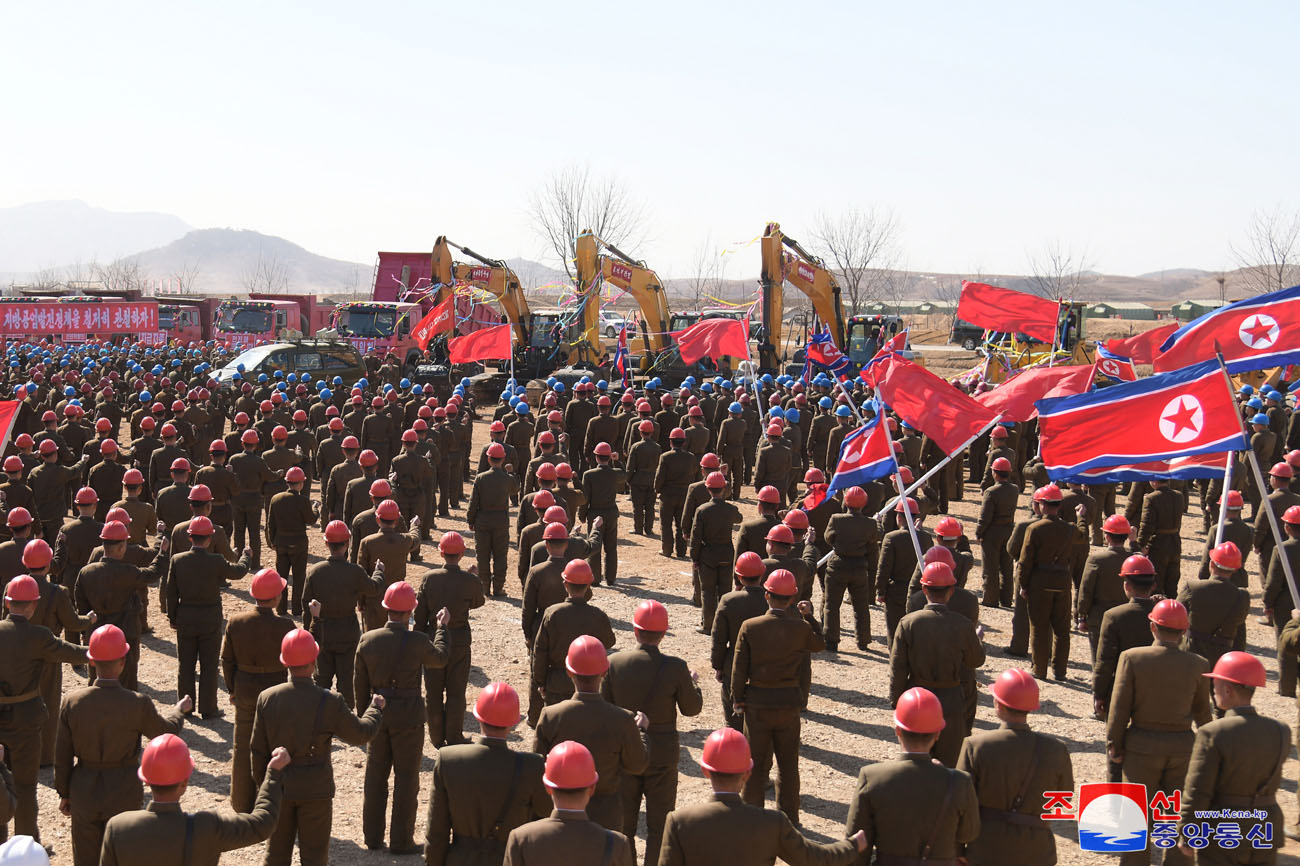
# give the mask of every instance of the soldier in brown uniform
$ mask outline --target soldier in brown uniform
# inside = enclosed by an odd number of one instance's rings
[[[920,581],[928,604],[922,609],[906,615],[900,622],[890,651],[890,700],[895,706],[905,690],[917,686],[928,689],[940,700],[946,724],[932,748],[934,756],[947,766],[955,766],[962,740],[967,733],[965,719],[966,701],[962,683],[985,661],[985,653],[972,621],[946,607],[956,581],[950,567],[941,561],[926,565]]]
[[[233,501],[240,491],[239,480],[227,464],[227,447],[223,439],[212,440],[209,451],[211,462],[198,470],[195,474],[196,486],[206,486],[212,495],[210,518],[216,526],[221,527],[228,538],[233,535]]]
[[[1253,548],[1253,527],[1241,518],[1244,501],[1239,491],[1231,490],[1227,496],[1224,525],[1223,541],[1229,541],[1235,544],[1244,557]],[[1204,531],[1207,536],[1202,555],[1198,577],[1205,578],[1210,576],[1210,552],[1217,544],[1214,533],[1208,525]],[[1244,589],[1249,589],[1249,578],[1243,563],[1243,568],[1233,574],[1233,583]],[[1222,504],[1221,499],[1215,504]]]
[[[1282,560],[1283,555],[1289,562],[1293,575],[1300,575],[1300,508],[1292,505],[1282,516],[1281,524],[1285,537],[1280,547],[1273,549],[1268,561],[1268,566],[1263,575],[1264,584],[1261,604],[1265,612],[1264,624],[1271,622],[1279,639],[1283,628],[1290,619],[1294,604]],[[1281,696],[1296,697],[1297,661],[1296,656],[1278,651],[1278,691]]]
[[[504,468],[505,448],[494,442],[487,451],[491,468],[475,477],[466,514],[466,523],[475,536],[479,575],[486,593],[490,591],[493,597],[504,597],[509,543],[509,511],[511,498],[517,495],[519,488],[518,479]]]
[[[1103,617],[1108,610],[1126,602],[1121,572],[1123,564],[1129,555],[1128,546],[1131,527],[1124,515],[1112,514],[1102,524],[1107,546],[1090,552],[1086,561],[1075,609],[1075,619],[1078,626],[1086,630],[1089,638],[1092,660],[1096,660]]]
[[[712,627],[711,667],[720,686],[723,717],[727,725],[739,731],[743,728],[743,716],[734,710],[731,695],[731,674],[736,644],[741,626],[745,621],[762,615],[769,609],[762,584],[766,570],[758,554],[751,551],[738,556],[734,572],[740,588],[723,596],[719,603]]]
[[[506,738],[520,719],[519,698],[514,689],[504,682],[494,682],[482,689],[472,710],[481,731],[473,742],[441,747],[436,757],[427,815],[424,860],[426,866],[444,866],[449,863],[499,863],[504,856],[506,838],[514,828],[547,815],[551,806],[542,778],[545,766],[544,758],[532,753],[511,751]]]
[[[661,554],[670,558],[675,552],[678,557],[685,557],[687,542],[682,523],[682,514],[688,486],[700,477],[699,457],[685,449],[686,433],[680,428],[673,428],[668,435],[670,450],[660,455],[654,478],[654,492],[659,501],[660,512]]]
[[[745,446],[748,424],[743,415],[743,407],[737,402],[732,402],[728,408],[728,416],[720,423],[717,448],[721,461],[732,467],[730,474],[730,499],[739,499],[741,486],[744,479],[743,467],[745,463]]]
[[[532,512],[531,521],[523,527],[517,538],[516,545],[518,553],[516,569],[521,588],[526,588],[527,574],[531,566],[532,551],[542,542],[546,526],[553,522],[568,523],[568,516],[562,507],[555,504],[553,493],[548,490],[541,490],[524,497],[523,502],[527,502]],[[547,514],[558,515],[549,520],[545,518]],[[521,513],[524,506],[521,501]]]
[[[965,845],[964,854],[970,866],[1048,866],[1057,862],[1055,838],[1049,825],[1042,818],[1043,792],[1075,790],[1069,749],[1061,740],[1029,729],[1028,714],[1040,708],[1038,685],[1030,673],[1020,668],[1004,670],[990,686],[996,715],[1002,724],[995,730],[973,734],[963,742],[956,768],[970,775],[979,801],[980,834]]]
[[[795,455],[783,438],[784,428],[780,423],[772,423],[767,426],[765,443],[759,446],[754,471],[754,486],[756,490],[766,485],[770,485],[776,488],[781,498],[781,504],[785,505],[791,472],[795,469]]]
[[[350,483],[366,474],[358,461],[359,451],[359,442],[353,435],[343,438],[342,445],[345,460],[329,470],[328,480],[322,480],[324,493],[322,497],[324,504],[322,520],[341,520],[344,516],[344,503],[347,490]]]
[[[634,713],[607,701],[601,694],[601,684],[610,664],[604,643],[590,635],[580,635],[571,642],[566,652],[565,667],[575,693],[568,699],[549,705],[543,710],[536,727],[533,751],[544,755],[559,744],[571,740],[581,743],[590,751],[601,776],[587,809],[592,821],[610,829],[623,828],[625,817],[622,796],[624,774],[642,774],[647,768],[648,752],[645,732],[649,724],[646,714],[639,710]],[[632,816],[639,810],[639,797]]]
[[[70,818],[74,866],[98,866],[106,822],[116,814],[141,807],[144,789],[136,775],[141,735],[149,739],[164,734],[178,734],[183,724],[183,716],[193,705],[188,694],[165,716],[160,714],[151,699],[121,687],[118,680],[128,648],[124,634],[114,625],[106,625],[92,633],[86,654],[95,667],[95,678],[89,686],[70,692],[58,714],[58,735],[54,787],[60,798],[59,811]]]
[[[744,790],[745,803],[760,806],[774,756],[779,770],[776,788],[778,806],[794,824],[798,821],[800,783],[798,765],[798,749],[801,723],[800,713],[807,700],[805,673],[811,654],[826,648],[819,625],[812,615],[811,602],[798,602],[798,616],[788,612],[799,590],[793,574],[780,568],[767,576],[764,586],[769,612],[743,623],[737,636],[731,676],[731,691],[734,711],[744,715],[746,735],[754,752],[758,772],[751,777]]]
[[[639,439],[628,449],[625,468],[633,514],[634,534],[652,535],[655,515],[654,492],[655,477],[661,454],[661,449],[655,437],[656,429],[653,421],[646,420],[639,423],[638,428]]]
[[[127,470],[126,466],[118,461],[118,445],[110,439],[105,441],[97,448],[104,459],[98,462],[87,474],[87,486],[96,491],[98,498],[98,507],[95,513],[96,519],[102,521],[111,505],[122,496],[122,480]]]
[[[905,616],[909,585],[913,573],[918,566],[917,545],[913,543],[910,532],[905,525],[886,534],[881,541],[879,559],[875,573],[875,592],[877,602],[885,607],[887,644],[892,645],[898,622]],[[921,530],[920,525],[923,520],[919,513],[916,500],[910,497],[897,503],[895,510],[900,520],[907,519],[903,513],[905,507],[917,530],[917,538],[922,556],[934,543],[929,533]]]
[[[80,479],[85,460],[73,466],[59,464],[58,447],[51,439],[45,439],[39,447],[42,463],[32,470],[26,481],[32,492],[34,513],[42,525],[42,535],[47,539],[55,538],[61,528],[67,509],[68,488]]]
[[[388,780],[391,772],[394,778],[393,806],[388,837],[390,851],[396,855],[418,853],[414,838],[424,723],[420,684],[424,669],[445,666],[448,657],[445,628],[451,617],[445,606],[436,613],[437,628],[434,637],[410,629],[410,620],[417,603],[415,590],[403,580],[389,585],[382,602],[389,619],[384,627],[367,631],[358,643],[355,674],[355,690],[358,701],[369,702],[372,695],[382,695],[387,702],[384,718],[368,746],[364,780],[363,833],[366,847],[374,851],[384,847],[384,820],[388,802]]]
[[[1248,591],[1235,585],[1232,581],[1233,574],[1241,569],[1243,558],[1241,551],[1231,542],[1225,542],[1211,550],[1211,575],[1206,578],[1192,578],[1183,582],[1179,591],[1178,599],[1188,611],[1189,621],[1184,648],[1202,656],[1213,666],[1225,652],[1244,649],[1245,622],[1249,613],[1250,595]],[[1240,636],[1241,646],[1236,645]],[[1291,685],[1294,692],[1294,680]]]
[[[1268,495],[1266,502],[1280,521],[1289,508],[1300,505],[1300,494],[1290,489],[1294,472],[1289,463],[1281,462],[1273,466],[1269,474],[1269,481],[1273,489]],[[1266,575],[1266,568],[1276,543],[1268,516],[1259,507],[1254,518],[1254,537],[1253,546],[1256,552],[1260,570],[1262,584]],[[1273,624],[1269,621],[1263,624]]]
[[[1138,542],[1156,568],[1156,592],[1172,598],[1176,595],[1180,576],[1179,565],[1181,554],[1181,520],[1184,509],[1182,496],[1170,487],[1166,479],[1153,479],[1149,482],[1152,489],[1143,499],[1138,535]]]
[[[981,826],[978,798],[970,777],[963,771],[948,768],[934,762],[930,753],[945,725],[945,713],[937,697],[924,688],[914,687],[900,696],[894,713],[894,730],[903,752],[897,759],[866,765],[860,772],[846,823],[846,833],[865,832],[865,858],[874,850],[878,866],[956,862],[962,846],[979,838]]]
[[[402,516],[394,500],[388,499],[379,503],[374,512],[379,524],[379,530],[362,540],[358,550],[357,564],[368,573],[373,574],[382,589],[395,582],[405,580],[409,555],[414,551],[418,551],[420,545],[418,519],[413,523],[410,532],[400,532]],[[364,622],[367,630],[382,626],[386,619],[378,605],[371,604],[365,610]]]
[[[241,436],[243,452],[230,458],[229,464],[239,483],[239,491],[232,501],[234,530],[233,541],[237,553],[245,559],[250,569],[260,568],[262,514],[263,506],[262,490],[264,486],[277,478],[258,452],[259,437],[255,430],[247,430]],[[244,539],[247,532],[247,547]]]
[[[1258,415],[1247,415],[1251,429],[1249,444],[1258,464],[1261,468],[1273,463],[1272,455],[1276,444],[1276,435],[1270,431],[1266,422],[1267,416],[1257,421]],[[1257,520],[1260,514],[1260,505],[1265,493],[1259,490],[1253,474],[1243,452],[1235,473],[1244,479],[1244,489],[1245,497],[1252,507],[1251,521]]]
[[[200,516],[190,520],[188,530],[192,548],[176,557],[173,563],[173,577],[168,584],[168,617],[176,633],[178,676],[177,693],[183,696],[195,694],[195,667],[199,668],[198,712],[205,720],[221,716],[216,700],[219,651],[223,626],[220,589],[231,580],[242,578],[248,572],[243,564],[233,565],[209,548],[214,527],[208,518]]]
[[[592,754],[581,743],[566,741],[555,746],[547,756],[543,781],[551,794],[554,810],[549,817],[524,824],[511,831],[507,839],[503,866],[524,866],[551,862],[600,864],[604,866],[634,866],[631,842],[621,833],[605,828],[587,816],[587,808],[600,779]]]
[[[1289,728],[1277,721],[1258,714],[1251,704],[1255,690],[1266,685],[1264,666],[1255,657],[1236,651],[1222,655],[1208,676],[1213,680],[1213,700],[1222,717],[1198,727],[1183,787],[1180,830],[1209,809],[1257,810],[1267,814],[1266,821],[1237,821],[1243,839],[1253,840],[1258,833],[1273,841],[1257,848],[1244,842],[1237,848],[1225,848],[1216,842],[1194,854],[1188,846],[1181,849],[1185,859],[1204,864],[1275,863],[1282,843],[1283,815],[1275,797],[1281,781],[1282,768],[1290,753]],[[1293,828],[1286,828],[1287,835],[1295,838]]]
[[[1203,657],[1178,648],[1188,626],[1187,612],[1179,602],[1167,599],[1156,604],[1150,615],[1150,632],[1154,640],[1150,646],[1128,649],[1119,658],[1107,721],[1107,752],[1111,761],[1122,763],[1123,781],[1145,785],[1148,792],[1161,791],[1171,799],[1185,781],[1193,742],[1192,724],[1200,727],[1212,719],[1208,684],[1203,676],[1211,668]],[[1121,865],[1150,863],[1150,850],[1122,854]],[[1170,849],[1165,855],[1165,864],[1191,862],[1180,853]]]
[[[1072,562],[1075,552],[1076,527],[1060,518],[1061,491],[1052,483],[1035,491],[1034,498],[1039,504],[1043,516],[1027,528],[1019,558],[1020,592],[1026,597],[1033,668],[1036,677],[1045,680],[1050,663],[1054,679],[1064,680],[1067,675],[1071,621]]]
[[[184,813],[179,805],[195,765],[184,742],[174,735],[165,734],[149,742],[142,755],[139,773],[142,780],[150,786],[152,802],[143,810],[123,813],[110,820],[105,830],[101,859],[102,866],[132,866],[143,863],[153,863],[159,866],[210,866],[217,863],[224,852],[260,843],[271,835],[280,815],[282,773],[291,761],[288,751],[278,746],[268,761],[266,777],[259,790],[256,804],[250,813],[230,816],[210,811]]]
[[[131,647],[120,680],[125,688],[136,690],[139,650],[141,591],[159,580],[159,576],[166,567],[170,546],[169,538],[162,537],[157,553],[151,564],[142,568],[125,561],[128,544],[128,530],[120,521],[108,521],[99,535],[103,543],[104,559],[87,565],[77,576],[74,597],[78,609],[85,613],[96,611],[99,624],[115,624],[122,630]]]
[[[230,776],[231,780],[230,799],[232,808],[238,813],[252,811],[256,791],[250,759],[250,745],[257,699],[262,691],[285,682],[286,669],[279,659],[281,640],[296,627],[290,618],[277,614],[275,609],[287,583],[273,568],[260,570],[251,580],[249,591],[255,602],[253,609],[237,614],[227,621],[221,653],[221,666],[235,712]]]
[[[565,672],[565,662],[568,648],[577,637],[584,635],[596,637],[607,649],[613,647],[616,639],[607,615],[601,610],[588,602],[593,575],[587,560],[573,559],[564,566],[563,580],[567,598],[546,609],[534,635],[531,657],[532,682],[548,706],[566,699],[572,694],[572,684]]]
[[[384,588],[361,567],[347,560],[346,554],[351,534],[341,520],[334,520],[327,525],[324,535],[329,558],[309,569],[303,594],[309,601],[303,620],[304,627],[311,632],[319,647],[314,683],[324,689],[335,688],[350,709],[354,708],[353,682],[355,650],[361,634],[357,621],[357,612],[377,607]]]
[[[272,743],[283,743],[293,762],[290,771],[283,774],[284,796],[283,814],[274,827],[264,861],[267,866],[289,866],[296,838],[302,866],[323,866],[327,863],[335,789],[331,759],[331,740],[336,736],[352,745],[362,746],[374,738],[382,721],[385,698],[376,694],[363,717],[357,717],[338,694],[321,689],[312,682],[318,648],[309,633],[296,628],[282,639],[280,660],[289,670],[291,681],[264,690],[257,699],[251,753],[254,778],[260,782],[266,777],[272,758]]]
[[[696,511],[691,524],[689,552],[698,576],[702,604],[700,633],[709,634],[713,625],[719,599],[732,588],[732,573],[735,551],[732,542],[732,528],[741,522],[742,515],[734,505],[726,500],[727,480],[721,472],[714,471],[704,480],[711,499]]]
[[[449,621],[440,629],[445,635],[447,657],[445,665],[425,669],[426,713],[430,742],[436,748],[464,743],[465,696],[471,665],[472,636],[468,611],[482,607],[486,602],[478,574],[460,568],[460,563],[465,551],[464,538],[457,532],[447,532],[439,540],[439,551],[445,561],[443,567],[428,570],[424,575],[414,615],[414,629],[429,634],[438,611],[445,609],[449,612]]]
[[[426,492],[435,480],[433,471],[427,459],[415,451],[420,440],[415,430],[407,429],[401,436],[401,453],[392,459],[392,471],[394,487],[393,496],[404,514],[419,517],[422,525],[428,524],[430,518],[426,511],[427,497]]]
[[[665,607],[657,601],[643,601],[635,608],[633,621],[637,649],[617,652],[609,659],[609,671],[603,683],[603,694],[607,700],[632,712],[644,712],[648,719],[646,739],[648,761],[644,773],[623,773],[621,791],[623,814],[623,832],[630,839],[635,839],[641,800],[645,798],[647,835],[645,863],[657,865],[665,817],[675,806],[677,793],[679,748],[677,714],[694,717],[702,710],[702,699],[697,676],[682,659],[664,654],[658,648],[668,628],[668,615]]]
[[[161,446],[150,454],[146,475],[150,491],[155,499],[160,491],[168,485],[173,464],[176,460],[184,458],[188,461],[189,454],[180,443],[178,431],[172,423],[165,423],[160,427]]]
[[[594,583],[599,584],[602,578],[612,587],[617,579],[618,557],[617,553],[619,509],[615,497],[627,483],[625,470],[613,466],[616,456],[608,442],[602,441],[596,443],[592,451],[594,466],[582,475],[582,491],[586,499],[577,515],[577,519],[586,521],[590,530],[593,521],[598,517],[603,519],[601,544],[588,559],[594,578]],[[600,427],[593,430],[589,426],[587,443],[592,444],[591,435],[601,435]],[[603,415],[591,420],[593,425],[609,416]]]
[[[143,546],[149,535],[156,534],[157,515],[154,506],[140,498],[143,492],[143,476],[138,469],[130,469],[124,474],[123,481],[125,496],[111,507],[124,509],[130,515],[129,541],[134,544]]]
[[[1012,465],[1005,456],[999,456],[992,461],[989,468],[992,483],[984,487],[983,499],[976,529],[976,538],[981,547],[983,567],[983,590],[982,605],[995,608],[1004,599],[1010,599],[1013,580],[1013,563],[1006,546],[1014,525],[1019,493],[1017,486],[1011,481]]]
[[[831,516],[827,527],[826,540],[832,550],[826,566],[826,581],[822,609],[827,650],[837,652],[840,635],[840,608],[847,591],[854,615],[857,648],[868,652],[871,642],[870,605],[874,595],[874,570],[879,558],[879,531],[874,518],[866,512],[867,495],[863,488],[854,486],[844,492],[845,512]]]
[[[191,466],[187,458],[179,458],[172,464],[171,471],[172,484],[158,491],[155,496],[155,506],[159,519],[164,525],[164,531],[170,533],[175,526],[189,517],[190,511],[188,503],[190,487],[188,483]]]
[[[275,494],[271,499],[267,510],[266,539],[276,552],[276,571],[290,580],[290,600],[281,599],[279,613],[284,614],[291,608],[295,618],[303,614],[303,588],[305,583],[308,547],[307,526],[314,526],[319,517],[315,503],[309,500],[304,490],[306,478],[302,467],[292,466],[287,471],[284,477],[289,489]]]

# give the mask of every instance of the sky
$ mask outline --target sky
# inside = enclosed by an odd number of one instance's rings
[[[899,223],[897,263],[915,270],[963,273],[1025,273],[1047,247],[1057,244],[1100,272],[1134,274],[1176,267],[1230,268],[1253,212],[1298,205],[1300,122],[1292,57],[1300,5],[1280,2],[909,3],[847,2],[469,3],[222,2],[220,3],[9,3],[0,10],[0,206],[73,197],[110,210],[172,212],[196,227],[227,226],[278,234],[321,254],[368,264],[378,249],[428,250],[438,234],[497,258],[549,256],[529,216],[529,200],[557,170],[576,165],[618,181],[647,213],[643,239],[628,251],[669,277],[684,276],[723,247],[728,278],[758,277],[758,248],[740,249],[775,219],[789,236],[811,243],[816,217],[855,208],[891,212]]]

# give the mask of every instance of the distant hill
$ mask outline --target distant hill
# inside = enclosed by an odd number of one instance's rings
[[[0,273],[27,273],[89,261],[107,262],[140,250],[161,246],[181,237],[193,228],[177,216],[159,213],[120,213],[98,208],[76,200],[31,203],[9,208],[0,208]]]
[[[192,231],[164,246],[146,250],[129,257],[137,261],[144,273],[165,281],[170,274],[193,274],[194,284],[191,290],[206,294],[241,293],[247,291],[248,276],[259,270],[272,271],[283,278],[281,291],[324,294],[369,292],[373,269],[372,265],[337,260],[315,254],[285,239],[248,230],[213,228]]]

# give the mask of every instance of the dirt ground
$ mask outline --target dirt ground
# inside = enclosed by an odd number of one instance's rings
[[[803,719],[801,762],[803,832],[820,841],[841,838],[858,769],[866,763],[891,758],[897,750],[887,698],[888,672],[882,609],[873,608],[873,650],[864,654],[845,636],[838,655],[823,653],[814,656],[812,697]],[[679,720],[682,747],[678,804],[703,801],[710,791],[696,764],[704,737],[721,724],[719,691],[709,666],[709,638],[695,633],[700,611],[690,606],[690,562],[660,557],[658,540],[631,535],[629,514],[620,538],[620,579],[616,588],[597,587],[594,601],[612,617],[620,648],[632,645],[631,614],[636,604],[649,597],[667,604],[672,628],[663,645],[664,651],[684,657],[699,676],[706,697],[701,715]],[[1042,683],[1042,707],[1030,722],[1066,741],[1073,756],[1075,782],[1106,781],[1103,723],[1091,718],[1089,650],[1086,635],[1072,637],[1069,681]],[[471,615],[475,638],[469,702],[491,680],[506,680],[522,692],[527,682],[527,659],[519,621],[519,592],[512,565],[507,585],[511,598],[492,600]],[[193,751],[197,766],[184,802],[187,809],[228,809],[228,772],[234,712],[223,689],[219,697],[224,719],[188,723],[183,735]],[[336,743],[333,758],[337,786],[330,860],[337,864],[414,863],[415,859],[364,850],[360,823],[364,751]],[[143,691],[162,705],[176,702],[174,635],[158,613],[153,593],[150,617],[157,631],[145,638],[139,673]],[[989,659],[977,675],[981,688],[976,728],[983,731],[997,726],[987,686],[1002,669],[1028,664],[1003,655],[1010,633],[1010,611],[981,608]],[[1295,701],[1277,695],[1273,630],[1257,624],[1258,603],[1248,621],[1248,649],[1265,660],[1271,685],[1256,695],[1260,712],[1292,725],[1298,716]],[[51,769],[42,770],[39,803],[44,842],[55,846],[55,864],[72,864],[67,820],[58,814]],[[1184,520],[1183,576],[1194,575],[1200,554],[1198,502]],[[1059,861],[1068,865],[1115,861],[1078,851],[1073,824],[1062,824],[1058,841]],[[1289,823],[1296,819],[1297,762],[1289,757],[1280,798]],[[429,782],[435,751],[426,741],[416,839],[423,840]],[[964,501],[952,503],[952,511],[971,532],[978,506],[978,491],[968,484]],[[228,616],[251,604],[245,585],[226,592],[224,606]],[[223,863],[252,864],[261,862],[263,845],[225,855]],[[438,529],[467,532],[462,513],[438,522]],[[531,747],[532,733],[522,722],[513,736],[517,747]],[[756,512],[751,488],[740,505],[747,518]],[[325,553],[319,531],[312,538],[313,562]],[[487,438],[487,423],[475,424],[476,451]],[[1300,862],[1292,842],[1280,862]],[[66,675],[65,690],[82,685],[75,673]],[[436,547],[426,544],[422,551],[427,562],[436,559]],[[413,565],[410,579],[418,584],[424,570]],[[1252,592],[1258,597],[1257,569],[1252,569]],[[644,851],[644,823],[637,850]],[[846,605],[845,628],[853,625]],[[971,582],[979,586],[978,570]]]

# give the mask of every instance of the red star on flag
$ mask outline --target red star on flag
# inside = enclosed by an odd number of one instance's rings
[[[1243,325],[1242,332],[1250,336],[1250,342],[1252,346],[1262,340],[1267,338],[1275,324],[1263,320],[1257,315],[1253,318],[1254,325],[1248,323]]]
[[[1168,415],[1162,416],[1162,420],[1172,422],[1174,430],[1169,438],[1177,437],[1183,429],[1198,430],[1193,420],[1198,407],[1194,402],[1190,407],[1186,402],[1186,398],[1181,398],[1176,411]]]

